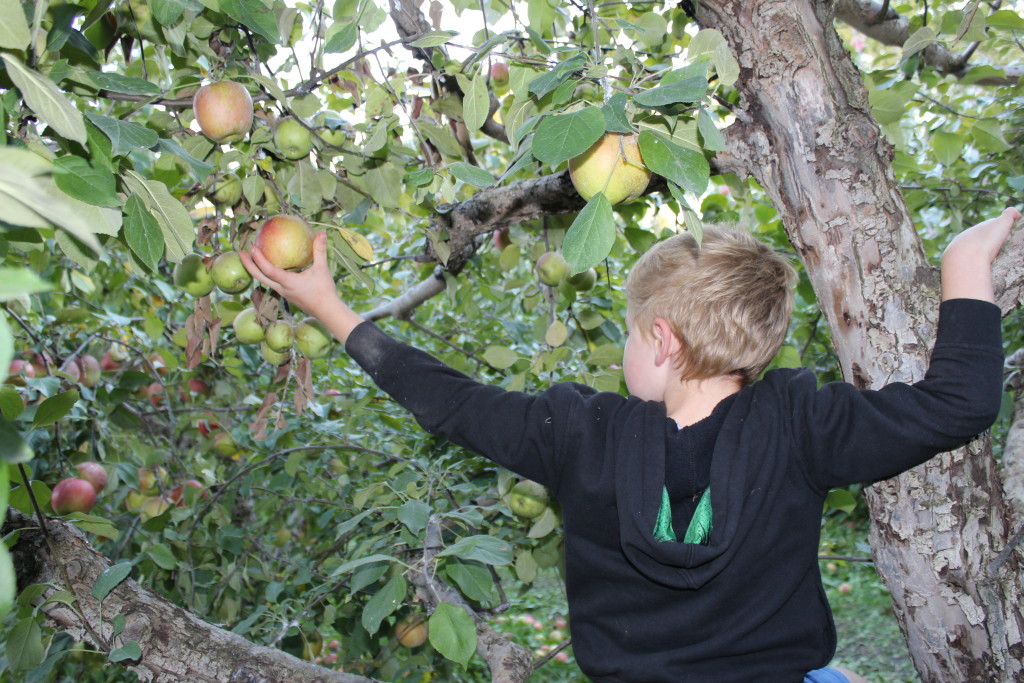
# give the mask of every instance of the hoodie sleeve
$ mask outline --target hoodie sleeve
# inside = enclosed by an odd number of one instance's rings
[[[955,299],[941,303],[936,342],[925,378],[915,384],[894,383],[877,390],[859,390],[845,382],[828,383],[817,391],[790,392],[794,436],[801,444],[811,481],[825,489],[854,483],[875,481],[893,476],[924,462],[939,453],[955,449],[990,427],[998,415],[1001,403],[1003,358],[999,308],[990,302],[971,299]]]
[[[346,343],[346,351],[370,376],[377,385],[403,407],[411,412],[421,427],[430,433],[443,435],[455,443],[481,455],[523,476],[550,487],[556,487],[561,465],[558,454],[562,452],[561,444],[581,395],[574,385],[559,384],[538,395],[507,391],[499,387],[480,383],[449,367],[430,355],[394,339],[369,322],[363,322],[353,330]]]

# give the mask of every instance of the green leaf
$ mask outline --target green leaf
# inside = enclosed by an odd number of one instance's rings
[[[698,128],[703,140],[703,148],[710,151],[721,151],[726,149],[726,144],[725,139],[721,132],[717,127],[711,116],[703,107],[698,114]]]
[[[155,97],[161,95],[161,89],[155,84],[141,78],[127,76],[114,72],[86,71],[86,75],[97,87],[108,91],[132,95],[138,95]]]
[[[132,568],[132,564],[129,560],[114,565],[104,570],[97,578],[92,590],[92,594],[95,599],[101,602],[119,585],[129,576]]]
[[[178,567],[178,561],[169,547],[162,543],[158,543],[149,549],[148,556],[161,568],[167,570],[172,570]]]
[[[999,122],[993,119],[982,119],[975,122],[972,128],[972,136],[978,148],[982,151],[988,153],[998,153],[1010,150],[1011,146],[1007,141]]]
[[[448,43],[453,38],[460,33],[448,30],[434,30],[423,34],[414,41],[408,43],[414,47],[424,48],[435,47]]]
[[[45,427],[53,424],[65,416],[74,406],[80,397],[78,390],[72,389],[46,399],[39,405],[33,420],[33,428]]]
[[[177,263],[187,254],[192,253],[195,236],[195,230],[192,220],[184,206],[170,194],[166,185],[161,182],[147,180],[133,171],[128,170],[122,177],[130,195],[138,196],[155,218],[162,232],[165,248],[165,256],[171,263]]]
[[[871,106],[873,115],[880,124],[894,123],[901,120],[905,113],[907,103],[911,101],[918,89],[917,85],[908,81],[903,81],[893,87],[882,90],[873,90],[869,92],[869,102]]]
[[[8,385],[0,385],[0,416],[9,420],[16,420],[21,413],[24,412],[25,406],[18,391],[12,386]],[[1,325],[8,325],[4,321]],[[8,344],[12,346],[10,338]],[[7,362],[9,366],[10,359]]]
[[[625,107],[627,99],[624,93],[616,92],[602,107],[602,112],[605,118],[605,124],[606,132],[629,134],[633,132],[632,126],[625,112]]]
[[[468,564],[452,561],[444,568],[449,579],[454,582],[465,596],[473,601],[482,603],[494,602],[497,597],[493,579],[489,569],[484,565],[474,563]]]
[[[516,363],[519,359],[519,355],[511,349],[501,346],[489,346],[482,355],[485,361],[494,368],[501,369],[507,369]]]
[[[162,152],[166,152],[178,156],[188,163],[191,167],[195,176],[196,180],[201,181],[205,180],[213,170],[213,166],[196,158],[195,156],[191,154],[175,140],[166,138],[161,138],[158,142],[158,147]],[[259,176],[249,176],[252,177],[263,179]],[[262,202],[262,193],[259,198]]]
[[[111,521],[98,516],[79,512],[73,512],[66,516],[64,520],[71,523],[83,531],[114,540],[118,539],[119,533]]]
[[[693,75],[666,85],[660,85],[637,94],[632,100],[637,106],[645,108],[655,108],[673,104],[698,102],[707,95],[708,82],[706,76],[698,75]]]
[[[484,170],[467,162],[456,162],[449,165],[448,168],[452,175],[466,183],[481,188],[489,187],[495,184],[496,180],[491,174]]]
[[[935,29],[930,26],[925,26],[920,28],[910,35],[904,44],[901,59],[905,60],[933,43],[938,42],[937,35]]]
[[[109,138],[112,144],[112,155],[123,155],[135,149],[148,149],[157,144],[159,137],[156,132],[137,123],[122,121],[118,119],[94,113],[89,111],[86,116],[95,125]]]
[[[651,171],[698,195],[704,193],[710,179],[710,165],[702,153],[676,143],[659,134],[649,130],[643,130],[639,136],[639,145],[644,162]]]
[[[953,164],[960,158],[963,150],[964,139],[959,135],[945,131],[940,130],[933,133],[931,142],[932,152],[938,162],[946,166]]]
[[[574,220],[566,234],[561,248],[569,267],[569,275],[577,274],[598,264],[608,256],[615,242],[615,222],[611,205],[602,192],[598,192],[587,203]]]
[[[0,519],[6,520],[9,502],[10,488],[10,471],[9,466],[6,461],[0,459]],[[0,610],[0,619],[3,618],[2,610]],[[0,547],[5,547],[4,543],[0,542]],[[3,598],[0,598],[1,603]]]
[[[412,533],[416,534],[425,529],[429,519],[430,513],[430,508],[428,504],[422,501],[414,500],[410,500],[403,504],[398,510],[398,517],[399,521],[406,525]]]
[[[855,497],[848,489],[835,489],[828,493],[825,503],[827,507],[843,510],[848,513],[853,512],[856,507],[857,502]]]
[[[587,60],[586,55],[582,53],[578,53],[557,65],[550,71],[531,80],[528,86],[528,91],[538,99],[542,98],[560,86],[577,71],[585,68]]]
[[[221,12],[232,18],[237,20],[270,42],[276,44],[281,42],[276,16],[272,8],[259,0],[220,0]]]
[[[463,119],[468,131],[474,132],[480,129],[488,118],[490,103],[490,94],[488,90],[486,80],[482,73],[478,73],[471,81],[467,92],[464,93],[463,104]]]
[[[596,348],[587,359],[586,364],[600,367],[615,364],[621,364],[623,356],[623,351],[622,347],[612,344],[606,344]]]
[[[393,613],[404,600],[407,590],[407,583],[403,576],[397,575],[389,580],[379,591],[372,596],[365,606],[361,618],[361,623],[364,629],[371,635],[377,632],[383,619]]]
[[[0,301],[8,301],[17,297],[48,291],[52,288],[50,284],[40,278],[33,271],[23,268],[0,268]]]
[[[25,66],[20,60],[8,53],[3,53],[3,59],[7,67],[7,74],[18,88],[30,109],[63,137],[85,144],[87,139],[87,133],[82,115],[58,86],[54,82],[37,72]]]
[[[112,649],[108,655],[109,661],[116,663],[127,661],[135,661],[141,659],[142,653],[139,643],[133,640],[120,647]]]
[[[535,158],[554,167],[583,153],[595,143],[605,131],[605,118],[601,108],[589,106],[569,114],[545,116],[538,125],[534,137],[532,151]]]
[[[0,417],[0,458],[10,464],[15,464],[29,462],[35,455],[14,423],[4,417]],[[12,498],[11,504],[23,511],[27,511],[19,506],[15,505]],[[47,489],[47,500],[49,494]]]
[[[156,220],[138,196],[133,195],[128,198],[125,207],[124,236],[128,245],[140,260],[155,272],[158,267],[160,258],[163,254],[164,244],[162,233]]]
[[[476,535],[462,538],[438,553],[438,557],[452,556],[465,560],[473,560],[496,566],[511,564],[513,558],[511,545],[497,537],[486,535]]]
[[[448,659],[461,664],[466,668],[475,651],[477,642],[477,634],[473,620],[464,609],[446,602],[441,602],[435,609],[428,622],[428,630],[430,643],[438,652]]]
[[[1009,9],[1002,9],[991,13],[987,16],[986,21],[988,27],[1006,30],[1020,30],[1024,29],[1024,19],[1014,11]]]
[[[0,0],[0,48],[18,50],[22,50],[29,45],[31,38],[31,32],[21,4],[18,0]]]
[[[116,188],[115,177],[111,171],[104,167],[95,167],[85,158],[73,155],[66,155],[55,160],[54,165],[54,180],[58,188],[74,198],[92,205],[108,207],[121,206],[115,192]]]
[[[354,22],[342,25],[336,24],[328,29],[327,35],[328,37],[324,49],[324,53],[342,53],[350,49],[355,45],[358,35],[358,25]],[[332,31],[336,26],[340,27],[336,30]]]
[[[379,554],[375,554],[347,562],[334,569],[331,574],[332,578],[351,572],[360,567],[368,564],[372,564],[380,562],[398,562],[393,556]]]
[[[177,22],[183,15],[187,5],[186,0],[149,0],[153,18],[160,24],[164,26],[171,26]]]
[[[14,603],[16,591],[16,577],[11,556],[5,544],[0,541],[0,620],[4,619],[10,612]],[[6,508],[1,508],[0,513],[0,519],[6,519]],[[7,468],[6,463],[0,461],[0,469]],[[0,479],[0,484],[5,483]]]
[[[42,662],[45,656],[45,649],[42,638],[42,632],[39,625],[34,616],[29,616],[20,620],[6,633],[7,657],[9,668],[15,671],[22,671],[34,668]]]

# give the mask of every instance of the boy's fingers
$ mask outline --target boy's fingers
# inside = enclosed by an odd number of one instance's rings
[[[313,249],[313,268],[326,267],[327,261],[327,252],[326,248],[327,242],[327,235],[325,231],[321,231],[314,236]]]
[[[256,251],[255,247],[252,254],[244,251],[240,252],[240,258],[242,261],[243,265],[256,280],[263,284],[278,290],[280,285],[266,274],[256,261]],[[266,261],[260,252],[259,257]]]

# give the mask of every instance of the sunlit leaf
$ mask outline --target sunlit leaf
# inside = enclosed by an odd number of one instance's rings
[[[31,39],[31,32],[21,4],[16,0],[0,0],[0,48],[17,50],[21,50],[28,46]]]
[[[27,67],[17,57],[5,52],[2,56],[7,68],[7,74],[21,92],[29,108],[61,135],[67,138],[84,144],[87,139],[85,124],[81,113],[54,82],[34,70]]]
[[[603,192],[598,192],[587,203],[574,220],[565,236],[562,247],[562,251],[568,265],[570,275],[582,272],[598,264],[608,256],[614,244],[616,232],[614,216],[611,205]]]
[[[589,106],[572,113],[544,117],[538,125],[534,137],[533,154],[536,159],[552,166],[556,166],[583,153],[593,145],[605,131],[605,117],[600,108]]]

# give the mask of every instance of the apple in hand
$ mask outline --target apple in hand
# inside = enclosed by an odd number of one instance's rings
[[[89,513],[96,501],[96,490],[91,483],[83,479],[69,478],[61,481],[55,486],[51,494],[51,506],[57,514],[64,515],[74,512]]]
[[[193,97],[193,108],[198,125],[205,135],[216,142],[225,143],[241,140],[248,132],[251,127],[253,118],[253,103],[250,95],[244,86],[234,81],[224,80],[200,87]]]
[[[277,215],[264,222],[259,229],[255,238],[255,244],[273,265],[283,269],[300,269],[310,264],[313,259],[313,235],[306,221],[299,217],[288,215]]]

